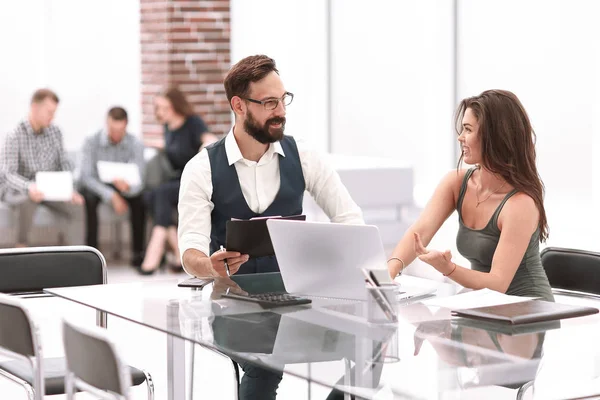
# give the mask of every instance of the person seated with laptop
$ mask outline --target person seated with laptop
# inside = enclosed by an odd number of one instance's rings
[[[0,199],[15,208],[18,212],[17,237],[16,247],[26,247],[29,243],[29,235],[37,205],[42,205],[54,213],[60,215],[65,223],[62,228],[66,244],[82,244],[81,233],[69,225],[68,221],[81,219],[77,215],[82,213],[83,196],[72,189],[72,175],[68,186],[67,201],[51,201],[39,186],[40,182],[36,182],[36,174],[40,172],[73,171],[64,149],[63,135],[60,129],[52,123],[59,101],[58,95],[48,89],[40,89],[35,91],[31,99],[28,117],[20,121],[15,129],[6,136],[0,155]],[[53,186],[51,182],[47,184],[43,186]]]
[[[362,212],[350,196],[335,170],[321,155],[304,147],[291,136],[284,135],[286,120],[286,108],[293,101],[293,94],[287,91],[280,77],[274,60],[264,55],[246,57],[233,66],[225,78],[224,86],[230,106],[235,114],[235,124],[227,136],[203,150],[187,164],[182,175],[179,204],[179,243],[183,266],[191,276],[226,276],[224,261],[228,261],[230,273],[275,272],[279,270],[275,258],[271,256],[248,260],[248,255],[218,250],[225,245],[225,225],[228,220],[272,216],[289,216],[302,214],[303,193],[307,190],[333,222],[363,224]]]
[[[363,224],[362,212],[350,196],[336,172],[322,156],[306,148],[292,137],[284,134],[286,122],[286,108],[293,101],[293,94],[286,90],[274,60],[264,55],[245,57],[231,68],[224,81],[225,91],[231,108],[235,114],[235,124],[227,136],[203,150],[187,163],[182,175],[179,202],[179,218],[178,235],[183,267],[188,274],[199,277],[227,275],[226,261],[231,274],[263,273],[279,271],[276,259],[272,256],[249,259],[248,255],[220,249],[226,244],[226,222],[233,218],[246,220],[257,217],[278,216],[289,216],[301,214],[304,191],[308,191],[333,222]],[[240,388],[240,399],[274,399],[282,375],[244,362],[240,362],[245,375]]]
[[[146,221],[145,208],[141,192],[143,188],[141,175],[145,168],[144,153],[144,145],[139,139],[127,132],[128,115],[125,109],[121,107],[113,107],[107,112],[106,127],[93,135],[87,138],[83,147],[80,182],[86,206],[86,245],[98,248],[98,206],[102,201],[111,205],[117,215],[122,215],[129,210],[132,236],[132,244],[131,262],[133,266],[138,267],[142,264],[145,239]],[[124,175],[124,164],[134,164],[137,168],[137,179],[126,180],[126,175],[119,176],[109,171],[100,171],[103,166],[102,162],[121,163],[111,165],[120,169]],[[112,181],[104,181],[102,175],[115,177]]]
[[[477,96],[466,98],[459,105],[456,116],[456,127],[462,151],[458,169],[450,172],[443,178],[420,217],[407,231],[394,250],[387,266],[393,279],[417,257],[465,288],[478,289],[487,288],[511,295],[539,297],[553,302],[551,288],[541,262],[539,244],[548,237],[548,226],[543,201],[544,187],[536,168],[535,135],[527,113],[518,98],[512,92],[501,90],[488,90]],[[458,211],[459,228],[457,236],[458,251],[471,262],[472,269],[455,264],[449,250],[442,252],[427,248],[430,241],[454,210]],[[462,162],[475,166],[469,169],[459,169]]]

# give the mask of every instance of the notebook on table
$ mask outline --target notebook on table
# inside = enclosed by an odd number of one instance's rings
[[[560,320],[545,321],[516,325],[506,324],[466,318],[458,318],[451,321],[453,327],[460,328],[469,328],[481,330],[512,336],[527,335],[527,334],[542,333],[561,328],[561,324]]]
[[[529,300],[529,301],[468,309],[452,310],[452,315],[455,316],[490,322],[513,325],[528,324],[584,316],[599,313],[598,309],[593,307],[579,306],[562,304],[540,300]]]

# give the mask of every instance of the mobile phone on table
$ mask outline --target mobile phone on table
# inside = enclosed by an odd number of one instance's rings
[[[193,277],[195,278],[190,278],[183,281],[179,283],[178,284],[179,287],[188,287],[195,288],[200,290],[204,288],[206,286],[214,281],[214,279],[212,278],[201,278]]]

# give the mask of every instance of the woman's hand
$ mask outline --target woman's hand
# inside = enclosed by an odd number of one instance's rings
[[[414,243],[414,250],[420,260],[432,266],[441,273],[445,275],[449,274],[454,268],[454,265],[451,260],[452,258],[451,250],[446,250],[444,253],[436,250],[429,250],[424,247],[419,234],[415,232],[414,235],[415,242]]]

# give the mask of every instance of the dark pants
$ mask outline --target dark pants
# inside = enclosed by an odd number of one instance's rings
[[[145,207],[141,195],[133,197],[123,197],[129,206],[129,211],[131,227],[132,247],[132,258],[140,257],[144,250],[145,239],[146,219]],[[88,190],[83,190],[82,193],[85,199],[86,217],[86,242],[88,246],[98,248],[98,215],[97,210],[98,206],[101,202],[101,198],[97,195]]]
[[[154,221],[155,225],[161,226],[167,228],[176,225],[174,221],[173,214],[177,209],[179,194],[180,182],[178,178],[164,183],[146,193],[145,198],[146,203]]]
[[[277,389],[282,378],[282,373],[275,372],[271,370],[261,368],[251,363],[243,361],[238,361],[238,363],[244,372],[239,389],[239,400],[252,400],[256,399],[265,400],[275,400],[277,395]]]

